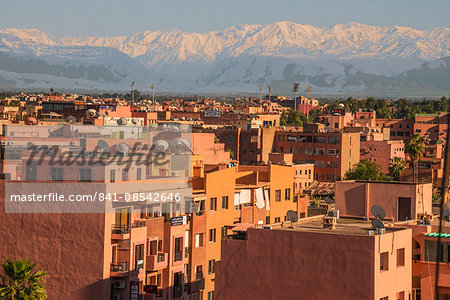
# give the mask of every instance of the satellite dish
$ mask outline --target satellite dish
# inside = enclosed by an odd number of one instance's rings
[[[288,210],[287,213],[286,219],[289,221],[293,222],[297,222],[298,220],[298,216],[296,212],[292,210]]]
[[[443,212],[442,219],[443,217],[446,221],[450,221],[450,202],[446,202],[443,206]]]
[[[38,122],[36,118],[32,117],[29,117],[25,119],[25,124],[28,125],[36,125]]]
[[[338,103],[340,104],[338,105],[340,108],[344,108],[346,106],[342,103]]]
[[[107,142],[103,140],[99,140],[97,144],[97,146],[100,150],[100,151],[105,153],[109,152],[110,149],[108,144]]]
[[[76,122],[76,117],[72,115],[69,115],[67,118],[68,122],[72,123],[75,122]]]
[[[133,124],[138,124],[138,119],[133,117],[131,121]]]
[[[95,118],[93,117],[97,116],[97,111],[93,109],[89,109],[87,110],[86,111],[86,116],[90,118]]]
[[[128,145],[124,143],[119,143],[118,147],[117,145],[117,149],[116,151],[119,155],[123,157],[128,156],[129,151],[130,149]]]
[[[123,117],[121,117],[121,118],[117,120],[117,124],[120,125],[127,125],[127,119]]]
[[[184,151],[193,152],[191,148],[191,143],[186,139],[180,138],[176,138],[170,142],[170,147],[173,152],[177,152]]]
[[[286,126],[283,126],[282,125],[281,130],[285,131],[286,130]]]
[[[28,142],[27,145],[27,150],[33,150],[35,147],[34,143],[30,142]]]
[[[169,143],[167,141],[163,140],[158,140],[153,144],[154,152],[157,153],[166,153],[169,148]]]
[[[382,221],[378,219],[372,219],[371,223],[373,228],[374,229],[376,230],[380,228],[384,228],[384,225]]]
[[[328,204],[332,204],[332,199],[331,198],[327,196],[325,199],[325,203]]]
[[[375,205],[376,206],[372,206],[371,211],[373,216],[377,218],[378,219],[383,219],[385,216],[385,212],[383,208]]]

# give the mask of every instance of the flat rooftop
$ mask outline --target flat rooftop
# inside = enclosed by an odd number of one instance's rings
[[[343,218],[337,219],[337,223],[334,229],[323,228],[323,216],[319,216],[321,217],[316,217],[301,219],[300,218],[298,222],[292,223],[288,221],[282,223],[272,224],[272,230],[291,230],[295,231],[316,232],[335,234],[360,235],[368,235],[368,230],[372,230],[371,220],[367,220],[350,218]],[[392,222],[387,221],[383,221],[386,227],[386,233],[387,233],[404,229],[400,227],[396,227],[386,226],[386,225]]]

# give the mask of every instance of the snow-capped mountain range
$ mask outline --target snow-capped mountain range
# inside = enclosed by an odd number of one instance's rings
[[[224,92],[256,92],[258,84],[272,85],[275,92],[288,93],[292,82],[297,81],[304,85],[311,84],[314,92],[319,94],[363,92],[373,93],[400,94],[418,89],[436,93],[449,87],[433,84],[429,77],[424,84],[416,73],[438,76],[448,74],[450,50],[450,28],[441,27],[430,30],[418,30],[408,27],[381,27],[355,23],[350,23],[321,28],[289,22],[279,22],[266,25],[238,25],[225,30],[202,33],[188,33],[177,30],[163,31],[142,31],[128,36],[106,37],[65,37],[59,38],[35,29],[0,29],[0,87],[58,88],[114,90],[127,90],[132,80],[139,90],[148,90],[152,82],[156,82],[161,91]],[[395,86],[383,86],[383,82],[392,82]]]

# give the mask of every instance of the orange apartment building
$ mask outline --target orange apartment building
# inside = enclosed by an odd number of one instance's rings
[[[398,157],[405,161],[405,144],[403,140],[389,140],[385,141],[384,140],[380,141],[361,141],[361,150],[360,158],[361,160],[366,159],[370,161],[375,163],[380,166],[383,173],[388,174],[389,172],[388,168],[391,161],[394,157]]]
[[[68,213],[48,214],[5,214],[5,198],[1,202],[0,228],[20,228],[20,232],[1,233],[4,238],[0,247],[0,259],[4,259],[7,253],[12,258],[26,257],[33,260],[49,273],[47,283],[49,298],[88,299],[212,299],[214,295],[215,262],[221,259],[221,238],[225,236],[228,229],[238,225],[275,223],[285,221],[288,209],[306,217],[308,198],[295,193],[295,167],[277,165],[224,167],[224,163],[212,171],[206,171],[202,153],[191,157],[194,176],[189,186],[192,190],[194,213],[186,213],[178,206],[169,211],[161,211],[161,206],[142,203],[114,203],[112,213],[72,214]],[[116,191],[120,193],[140,190],[155,178],[167,179],[174,176],[173,159],[166,167],[170,170],[162,173],[158,170],[144,171],[133,165],[124,173],[115,164],[105,167],[93,167],[90,172],[86,172],[86,166],[72,166],[69,172],[56,172],[45,157],[42,164],[35,166],[35,170],[25,163],[16,165],[22,169],[22,179],[39,180],[62,183],[58,188],[64,190],[73,189],[72,182],[82,182],[83,190],[94,191]],[[210,141],[209,135],[198,135],[199,141]],[[95,143],[83,141],[87,149],[93,148]],[[113,147],[120,139],[105,140]],[[50,140],[47,131],[41,136]],[[61,136],[53,141],[61,144]],[[23,141],[17,137],[18,147]],[[79,145],[69,143],[67,147]]]
[[[278,130],[275,135],[274,151],[280,153],[292,153],[294,163],[314,163],[314,179],[318,181],[333,181],[344,176],[347,171],[352,168],[354,164],[358,163],[360,159],[360,133],[334,132],[306,132]]]

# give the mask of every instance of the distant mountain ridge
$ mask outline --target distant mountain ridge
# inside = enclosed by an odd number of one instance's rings
[[[54,86],[68,87],[78,79],[80,88],[86,84],[91,88],[102,88],[126,89],[133,80],[145,90],[155,81],[162,90],[172,91],[215,92],[254,92],[258,84],[273,85],[275,90],[282,90],[294,81],[313,85],[313,93],[361,93],[370,92],[374,78],[399,76],[405,72],[426,67],[445,71],[446,64],[431,62],[450,56],[450,29],[443,27],[426,30],[395,26],[383,27],[354,23],[340,24],[329,27],[317,27],[289,22],[278,22],[267,25],[237,25],[224,30],[201,33],[188,33],[177,30],[161,31],[143,31],[126,36],[110,37],[65,37],[59,38],[35,29],[0,29],[0,86],[7,87],[13,82],[15,87],[47,85],[55,81]],[[50,71],[42,73],[48,77],[44,80],[38,79],[39,69],[14,68],[20,60],[33,60],[48,65],[48,69],[57,66],[69,69],[83,66],[84,73],[80,71],[77,78],[66,77],[65,72]],[[442,93],[442,87],[427,83],[427,87],[422,92]],[[411,87],[407,81],[402,81],[403,89],[406,93],[414,92],[419,77]],[[96,66],[96,76],[89,75],[89,66]],[[355,74],[371,75],[355,80]],[[105,77],[100,76],[102,71],[97,68],[105,68]],[[401,94],[402,90],[394,90],[392,94]]]

